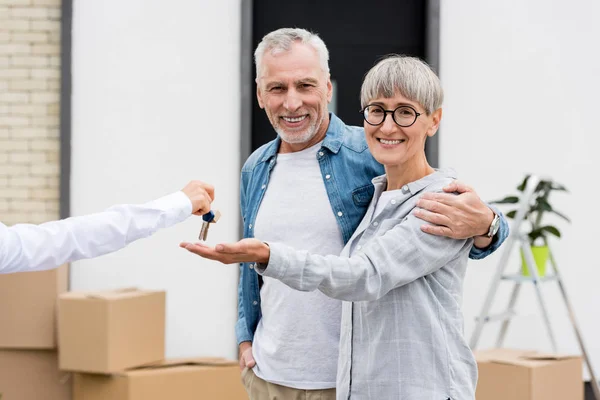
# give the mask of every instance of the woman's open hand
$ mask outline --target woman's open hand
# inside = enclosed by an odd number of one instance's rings
[[[270,256],[270,250],[268,245],[256,239],[244,239],[236,243],[222,244],[217,244],[214,248],[201,243],[194,243],[182,242],[179,246],[185,249],[204,258],[218,261],[225,264],[245,262],[255,262],[267,264]]]

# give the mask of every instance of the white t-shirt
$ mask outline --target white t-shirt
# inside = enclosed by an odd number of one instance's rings
[[[257,376],[266,381],[293,388],[309,390],[335,388],[341,314],[341,301],[329,298],[319,291],[309,292],[297,291],[274,279],[264,277],[264,283],[260,291],[262,317],[258,324],[253,343],[253,353],[256,363],[254,371]],[[317,158],[321,143],[299,152],[279,154],[255,221],[255,237],[261,240],[286,244],[296,249],[323,255],[339,255],[344,245],[341,232],[330,204]]]

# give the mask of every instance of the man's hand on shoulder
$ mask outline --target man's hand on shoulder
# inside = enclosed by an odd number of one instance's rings
[[[415,211],[415,216],[431,224],[423,224],[421,228],[426,233],[458,239],[464,239],[475,237],[475,247],[487,247],[493,239],[485,237],[494,218],[494,212],[483,202],[472,188],[458,180],[443,188],[445,193],[424,193],[416,204],[420,208]]]

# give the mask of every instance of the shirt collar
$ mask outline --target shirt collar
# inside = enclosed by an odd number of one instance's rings
[[[456,173],[453,169],[449,168],[442,168],[440,169],[436,169],[434,173],[428,175],[416,181],[409,183],[405,185],[409,192],[413,195],[419,192],[426,187],[432,183],[439,180],[440,176],[449,178],[456,179]],[[380,190],[381,191],[385,190],[387,186],[387,179],[386,175],[382,175],[377,177],[373,178],[372,182],[376,189],[376,191]]]

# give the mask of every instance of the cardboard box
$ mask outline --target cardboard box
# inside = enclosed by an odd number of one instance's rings
[[[578,356],[569,356],[556,354],[540,353],[534,351],[501,349],[488,350],[475,352],[479,371],[479,376],[476,394],[476,400],[584,400],[584,393],[582,359]]]
[[[114,375],[83,374],[77,373],[74,378],[74,400],[163,400],[167,399],[188,400],[247,400],[248,397],[241,381],[241,375],[237,361],[230,361],[222,359],[190,359],[165,361],[156,365],[133,369]]]
[[[165,352],[165,291],[146,291],[133,288],[103,292],[64,293],[59,299],[59,365],[61,370],[102,373],[114,373],[130,368],[162,360]]]
[[[12,274],[0,275],[0,348],[9,349],[55,349],[57,345],[56,324],[56,307],[57,297],[68,290],[68,266],[65,265],[57,269],[38,272],[28,272]]]
[[[0,399],[5,400],[71,400],[72,382],[70,374],[59,372],[56,350],[0,350]]]

